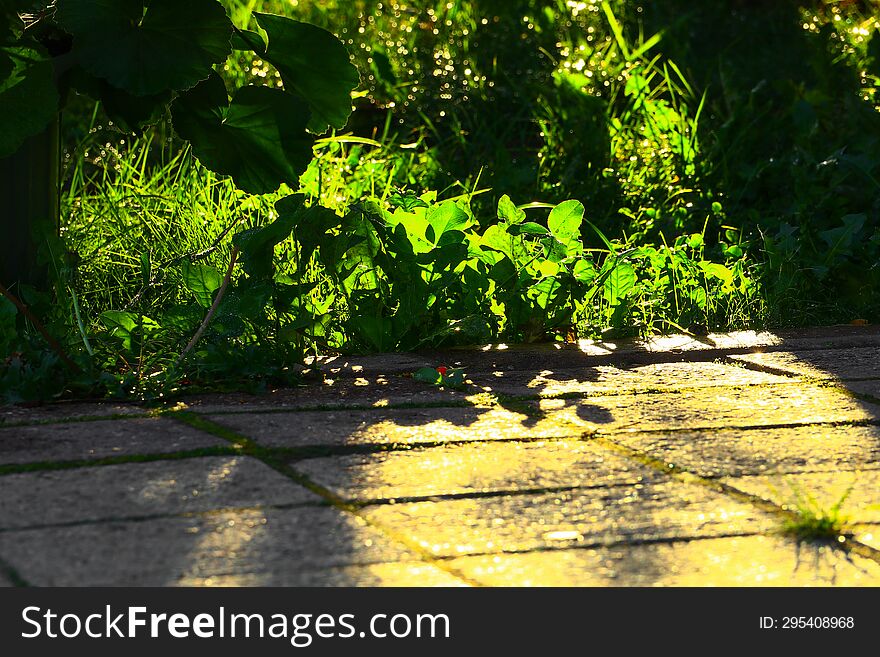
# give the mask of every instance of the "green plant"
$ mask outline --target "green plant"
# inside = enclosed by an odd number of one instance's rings
[[[846,537],[849,533],[847,517],[842,513],[842,507],[852,492],[854,486],[850,486],[831,506],[823,505],[813,496],[792,485],[793,501],[785,506],[794,512],[795,516],[785,521],[783,528],[784,532],[794,536],[799,539],[826,540],[839,541]]]
[[[5,0],[0,7],[0,114],[5,129],[0,137],[0,159],[28,149],[27,140],[47,130],[72,92],[84,93],[100,101],[110,120],[131,131],[155,122],[170,110],[175,131],[189,142],[202,163],[214,171],[230,176],[241,189],[254,194],[273,192],[283,183],[294,186],[311,160],[314,135],[344,126],[350,113],[350,93],[360,80],[343,44],[330,33],[312,25],[281,16],[255,13],[257,33],[235,27],[217,0],[196,0],[182,4],[169,0],[123,0],[97,3],[90,0],[60,0],[49,5],[31,0]],[[251,52],[277,67],[281,82],[277,87],[243,86],[230,95],[215,68],[226,60],[233,50]],[[5,188],[2,195],[13,197],[18,190]],[[27,221],[27,216],[7,219],[10,223]]]

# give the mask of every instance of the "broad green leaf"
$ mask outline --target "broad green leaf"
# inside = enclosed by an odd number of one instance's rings
[[[508,195],[503,195],[499,200],[497,214],[498,218],[503,222],[509,224],[520,224],[524,222],[526,218],[526,214],[524,210],[519,209],[512,201]]]
[[[588,285],[592,284],[595,280],[597,275],[596,269],[592,263],[583,259],[576,260],[573,270],[573,277],[579,282]]]
[[[618,305],[634,287],[637,281],[635,270],[628,262],[623,261],[616,263],[608,275],[605,281],[603,290],[606,301],[612,306]]]
[[[185,285],[193,294],[200,306],[208,309],[213,303],[213,293],[222,285],[222,275],[213,267],[206,265],[184,261],[181,271]]]
[[[466,213],[453,201],[444,201],[444,202],[433,206],[428,209],[426,215],[426,219],[429,225],[429,230],[434,233],[432,235],[426,230],[426,234],[429,240],[436,244],[440,241],[441,236],[448,231],[463,230],[468,224],[470,219]]]
[[[43,131],[57,115],[60,98],[54,82],[52,62],[37,46],[31,47],[0,48],[0,55],[5,56],[12,65],[7,67],[7,76],[0,81],[0,154],[1,158],[16,152],[26,139]]]
[[[259,86],[247,86],[239,89],[230,104],[222,79],[215,73],[210,78],[179,98],[172,107],[173,123],[178,134],[192,143],[193,151],[203,164],[217,173],[229,175],[242,190],[255,194],[273,193],[284,182],[296,188],[299,176],[307,167],[312,158],[313,138],[304,131],[310,115],[304,105],[294,96],[277,89]]]
[[[148,96],[135,96],[111,85],[105,80],[95,77],[80,67],[75,67],[68,74],[67,81],[75,89],[102,103],[104,109],[110,119],[122,129],[128,131],[135,131],[148,125],[152,125],[161,120],[172,97],[172,93],[168,91]]]
[[[727,267],[721,264],[704,261],[697,263],[707,277],[719,279],[726,285],[732,285],[733,281],[733,272]]]
[[[266,46],[266,42],[262,35],[256,32],[236,29],[231,40],[231,45],[233,50],[239,50],[252,51],[262,56],[265,54]]]
[[[558,205],[552,210],[548,219],[548,227],[550,231],[557,240],[568,247],[570,253],[574,244],[580,241],[580,231],[584,216],[585,208],[581,202],[574,200],[569,200]]]
[[[56,17],[61,26],[74,36],[74,54],[85,69],[114,86],[136,96],[148,96],[167,91],[189,89],[209,76],[213,66],[225,60],[231,50],[232,25],[223,7],[215,0],[63,0],[59,1]]]
[[[549,231],[543,226],[534,222],[525,222],[520,224],[514,224],[507,227],[507,231],[512,235],[530,234],[535,235],[548,235]]]
[[[429,367],[422,367],[413,374],[413,378],[418,381],[431,384],[438,385],[442,382],[443,378],[442,374],[435,368]]]
[[[265,57],[280,72],[286,89],[297,93],[307,101],[312,113],[309,130],[317,134],[326,133],[328,126],[340,129],[344,127],[351,112],[351,91],[359,85],[360,77],[357,68],[351,63],[347,49],[333,34],[319,27],[280,16],[255,12],[258,23],[268,34],[268,46]]]

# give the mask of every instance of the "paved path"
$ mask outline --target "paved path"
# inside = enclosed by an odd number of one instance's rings
[[[0,408],[0,584],[38,585],[879,585],[880,569],[880,330],[847,327],[784,335],[741,333],[698,339],[672,337],[647,343],[554,345],[328,360],[320,364],[325,380],[260,396],[213,395],[158,409],[112,403]],[[830,509],[846,492],[847,536],[823,542],[798,540],[783,531],[810,497],[819,509]],[[410,375],[421,366],[464,366],[470,382],[460,391],[416,382]]]

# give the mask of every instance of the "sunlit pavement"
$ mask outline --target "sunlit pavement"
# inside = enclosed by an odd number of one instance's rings
[[[109,403],[0,408],[0,585],[538,585],[649,586],[676,585],[879,585],[880,577],[880,331],[871,327],[841,327],[781,334],[747,332],[698,338],[676,336],[645,342],[559,344],[323,360],[306,373],[304,387],[258,395],[218,395],[190,398],[160,409]],[[439,388],[411,378],[420,366],[464,367],[468,383],[460,389]],[[839,522],[840,534],[819,540],[790,531],[810,512]]]

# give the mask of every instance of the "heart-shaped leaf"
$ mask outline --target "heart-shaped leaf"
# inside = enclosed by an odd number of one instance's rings
[[[206,265],[184,261],[181,271],[185,285],[193,294],[200,305],[205,308],[209,308],[212,304],[213,300],[213,294],[222,284],[222,277],[218,271],[213,267]]]
[[[583,204],[575,200],[569,200],[558,205],[552,210],[548,219],[548,227],[550,231],[557,240],[568,247],[580,240],[580,230],[585,210]]]
[[[233,28],[224,8],[215,0],[62,0],[58,4],[56,21],[75,38],[73,52],[86,71],[135,96],[148,96],[167,91],[188,89],[208,77],[214,64],[224,61],[231,51],[230,42]]]
[[[298,98],[280,90],[267,87],[249,86],[239,89],[230,103],[224,84],[219,75],[213,74],[210,78],[177,99],[172,108],[173,124],[179,135],[192,143],[193,151],[204,165],[218,173],[230,175],[240,188],[250,193],[261,194],[273,192],[283,183],[296,187],[299,177],[311,162],[313,138],[304,131],[309,119],[309,111]]]
[[[313,114],[308,129],[317,134],[325,133],[329,126],[339,129],[344,127],[351,112],[351,91],[359,85],[360,77],[356,67],[351,63],[347,49],[333,34],[316,26],[276,15],[256,13],[258,22],[268,35],[268,46],[265,57],[281,74],[286,90],[295,92],[306,99]]]
[[[4,56],[12,64],[6,65],[7,74],[0,82],[0,157],[5,157],[15,152],[27,138],[40,133],[57,115],[60,98],[53,79],[53,67],[47,55],[38,46],[30,47],[0,48],[0,55]]]

